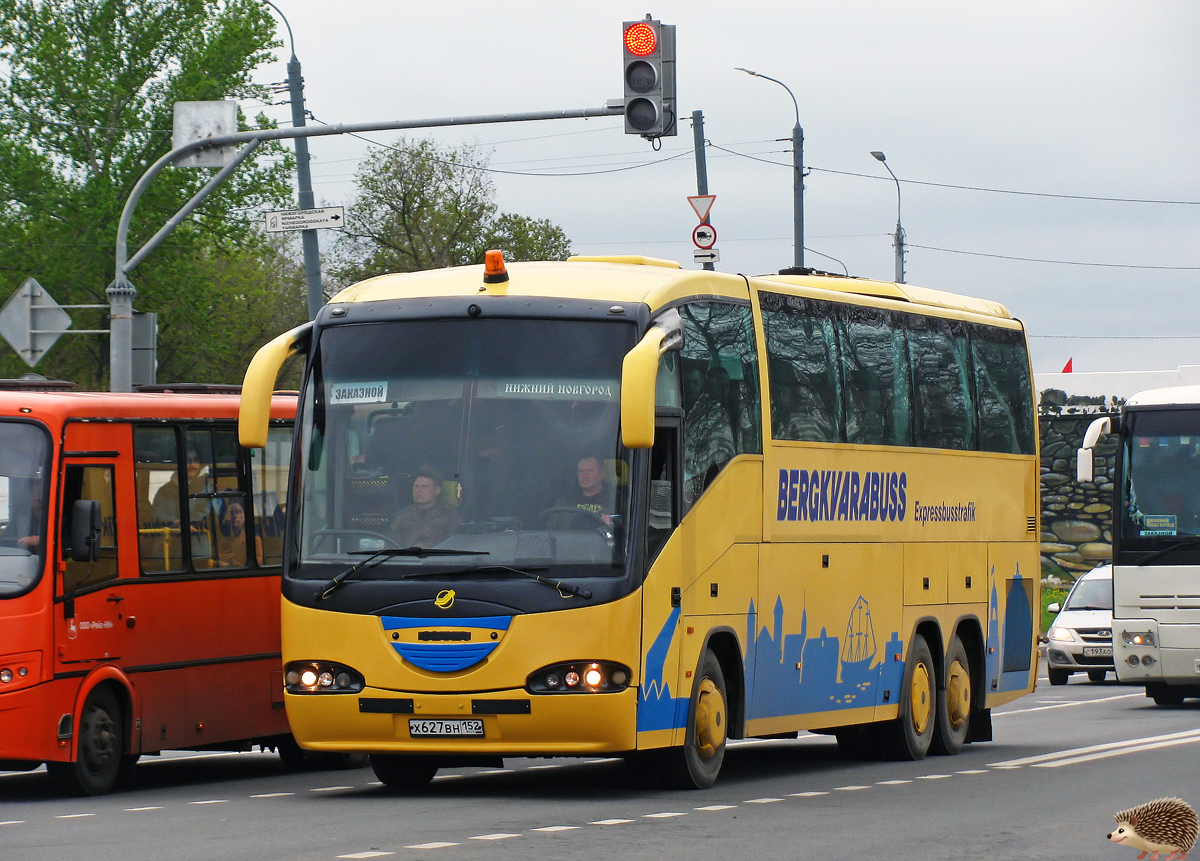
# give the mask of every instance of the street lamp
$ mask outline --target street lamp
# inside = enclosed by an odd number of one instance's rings
[[[898,179],[887,163],[883,152],[873,150],[870,154],[876,159],[883,164],[896,183],[897,191],[897,220],[896,231],[894,235],[895,261],[895,279],[897,283],[905,283],[904,260],[904,232],[901,224],[900,205],[900,184]]]
[[[798,269],[804,269],[803,188],[803,132],[801,127],[797,100],[788,86],[776,79],[742,67],[735,67],[739,71],[777,83],[784,88],[792,99],[795,108],[796,118],[792,136],[793,148],[794,192],[794,266]]]
[[[302,245],[309,319],[313,319],[324,303],[317,229],[302,230]],[[306,126],[301,65],[294,52],[294,40],[289,22],[277,5],[269,0],[264,0],[282,19],[287,29],[292,52],[288,65],[288,87],[293,126],[298,128]],[[301,210],[312,209],[314,205],[307,138],[297,136],[295,143],[297,166],[297,181],[298,205]]]

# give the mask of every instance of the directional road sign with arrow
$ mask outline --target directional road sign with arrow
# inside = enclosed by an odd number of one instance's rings
[[[344,226],[344,207],[339,206],[302,210],[273,211],[265,213],[265,230],[272,233],[322,228],[340,228]]]

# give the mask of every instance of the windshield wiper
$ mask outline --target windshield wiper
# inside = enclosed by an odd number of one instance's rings
[[[484,565],[479,567],[450,572],[436,570],[411,572],[401,575],[403,579],[466,575],[479,573],[510,572],[526,577],[556,590],[587,599],[592,597],[592,592],[569,583],[540,576],[534,571],[547,571],[549,567],[542,567],[522,569],[503,565]]]
[[[1165,554],[1196,543],[1198,537],[1192,537],[1190,540],[1178,541],[1152,552],[1137,562],[1135,566],[1140,567],[1145,565],[1149,562]]]
[[[477,551],[436,548],[425,548],[412,546],[405,548],[385,548],[375,551],[354,551],[350,555],[366,555],[366,558],[336,575],[326,583],[315,595],[315,600],[322,600],[328,597],[357,572],[378,564],[387,558],[400,557],[408,557],[423,558],[435,556],[488,555],[488,551]]]

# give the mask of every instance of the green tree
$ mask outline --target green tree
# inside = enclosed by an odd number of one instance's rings
[[[373,151],[363,162],[355,178],[359,192],[347,212],[346,226],[336,248],[332,277],[341,287],[376,275],[482,263],[487,249],[502,248],[508,260],[564,259],[571,254],[570,243],[563,230],[549,221],[498,211],[495,187],[487,173],[489,159],[474,146],[442,147],[427,138]]]
[[[135,182],[153,162],[170,150],[174,102],[268,96],[251,83],[252,70],[272,56],[274,24],[266,6],[257,0],[0,0],[0,228],[8,241],[0,250],[0,294],[10,293],[25,277],[36,277],[61,304],[107,304],[105,289],[113,279],[115,234],[122,208]],[[252,210],[289,205],[291,160],[281,146],[263,146],[132,274],[139,309],[160,314],[160,378],[230,381],[239,377],[247,359],[220,345],[236,343],[241,332],[261,329],[259,315],[279,312],[275,288],[263,276],[282,267],[281,250],[268,245],[250,221]],[[210,177],[212,170],[169,168],[153,180],[134,214],[129,241],[132,254]],[[102,387],[108,370],[108,339],[101,335],[63,336],[36,369],[41,373],[72,379],[85,387]],[[0,348],[0,376],[11,376],[29,370],[15,354]],[[73,310],[76,328],[104,328],[107,314]],[[233,318],[234,329],[204,329],[205,321]],[[271,124],[260,114],[254,124],[263,128]],[[198,364],[191,357],[204,355],[213,359]]]

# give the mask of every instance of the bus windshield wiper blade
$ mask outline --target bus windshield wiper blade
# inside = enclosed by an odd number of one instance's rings
[[[569,583],[544,577],[534,572],[550,570],[546,567],[528,568],[524,569],[502,565],[494,564],[452,571],[436,570],[428,570],[409,572],[402,575],[403,579],[445,577],[467,575],[480,573],[509,572],[521,575],[555,589],[561,593],[565,592],[575,596],[587,599],[592,597],[592,592]]]
[[[1152,552],[1148,555],[1137,562],[1135,566],[1140,567],[1165,554],[1196,543],[1200,536],[1195,536],[1188,540],[1178,541]]]
[[[458,556],[467,555],[471,556],[488,555],[487,551],[458,550],[441,548],[426,548],[413,546],[405,548],[385,548],[375,551],[354,551],[349,555],[366,555],[366,558],[336,575],[323,586],[315,595],[316,600],[322,600],[328,597],[356,572],[378,564],[387,558],[400,557],[409,557],[424,558],[434,556]]]

